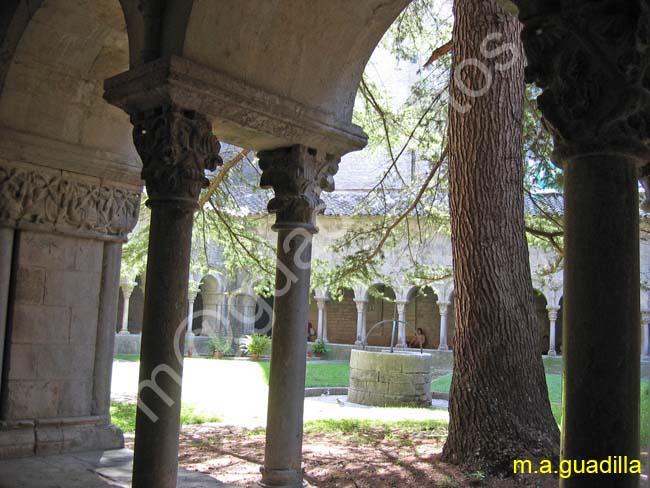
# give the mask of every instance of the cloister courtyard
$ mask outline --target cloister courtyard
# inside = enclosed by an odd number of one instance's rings
[[[323,359],[307,362],[306,387],[312,396],[306,397],[304,414],[306,479],[315,486],[331,488],[376,486],[376,477],[381,475],[385,486],[436,486],[448,488],[474,486],[555,486],[555,479],[540,485],[540,477],[515,477],[509,481],[492,477],[482,472],[464,472],[439,460],[448,426],[448,396],[452,373],[437,369],[432,386],[434,398],[432,408],[391,408],[369,407],[350,403],[345,392],[349,382],[349,362]],[[189,470],[207,474],[226,484],[248,486],[256,480],[262,455],[267,406],[269,362],[265,360],[258,362],[241,357],[228,359],[186,358],[184,373],[181,448],[181,465]],[[132,446],[135,420],[138,362],[137,356],[117,356],[113,366],[112,403],[111,411],[113,420],[127,435],[127,448]],[[555,420],[561,425],[561,358],[547,358],[546,377]],[[642,442],[647,445],[650,433],[650,383],[645,379],[642,383]]]
[[[650,486],[650,1],[636,0],[3,0],[0,4],[0,488],[232,488],[488,487],[638,488]]]

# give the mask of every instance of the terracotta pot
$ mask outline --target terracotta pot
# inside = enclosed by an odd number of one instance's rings
[[[312,351],[308,351],[307,353],[307,357],[310,358],[312,358],[314,354]]]
[[[251,356],[251,360],[256,361],[260,360],[259,359],[259,354],[257,353],[252,353]]]
[[[213,356],[216,358],[220,359],[224,357],[225,353],[221,351],[214,351]]]
[[[317,358],[321,358],[322,354],[323,353],[316,352],[318,353],[314,353],[314,356]]]

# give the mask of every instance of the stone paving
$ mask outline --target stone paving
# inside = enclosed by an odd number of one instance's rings
[[[88,452],[72,454],[42,457],[37,457],[0,461],[0,488],[101,488],[114,487],[127,488],[131,487],[131,477],[133,452],[127,449],[120,450]],[[210,476],[179,469],[178,488],[229,488]]]

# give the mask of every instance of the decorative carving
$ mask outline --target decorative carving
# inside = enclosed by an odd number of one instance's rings
[[[206,169],[212,171],[223,162],[219,156],[220,144],[212,132],[211,124],[204,116],[193,111],[183,110],[171,104],[132,116],[134,142],[143,162],[142,177],[145,181],[150,202],[165,201],[173,201],[187,208],[195,209],[201,189],[207,186],[208,181],[204,174]]]
[[[339,158],[329,154],[321,157],[316,150],[300,145],[296,145],[291,147],[268,151],[262,151],[258,153],[259,162],[262,173],[260,184],[262,188],[273,188],[276,196],[268,203],[268,211],[276,215],[276,226],[289,226],[302,227],[312,232],[316,232],[315,219],[316,213],[324,211],[325,206],[320,197],[322,191],[334,191],[334,176],[338,170]]]
[[[647,1],[637,0],[622,2],[615,0],[553,2],[539,1],[520,1],[520,17],[524,25],[522,36],[527,57],[526,82],[536,84],[544,91],[537,100],[546,125],[554,136],[556,148],[555,154],[557,162],[588,154],[612,154],[625,155],[640,164],[646,164],[650,157],[650,7]]]
[[[19,223],[28,223],[46,225],[56,229],[77,234],[87,234],[95,236],[105,236],[125,239],[127,234],[132,230],[138,220],[140,192],[116,187],[101,185],[89,181],[64,178],[58,173],[50,174],[14,167],[0,166],[0,222],[13,226]]]

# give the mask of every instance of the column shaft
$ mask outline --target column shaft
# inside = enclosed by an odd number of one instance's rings
[[[549,347],[548,356],[557,356],[556,345],[556,329],[558,313],[558,309],[553,307],[547,307],[548,311],[549,323],[550,328],[549,337]]]
[[[623,159],[610,156],[579,157],[565,164],[565,250],[564,291],[565,322],[563,328],[564,384],[564,411],[562,435],[563,459],[604,459],[613,455],[639,459],[639,434],[640,366],[636,358],[640,355],[639,332],[639,229],[637,168]],[[608,475],[607,487],[638,487],[638,476]],[[587,476],[573,476],[560,482],[563,487],[593,487],[593,480]]]
[[[150,381],[155,382],[171,401],[171,405],[153,389],[149,387],[142,388],[138,399],[159,418],[153,420],[142,407],[137,410],[135,441],[133,488],[175,488],[176,484],[180,420],[182,363],[178,361],[176,349],[183,351],[185,334],[179,334],[179,344],[173,343],[177,330],[185,318],[185,306],[187,294],[193,219],[193,212],[164,205],[152,206],[147,269],[147,284],[145,298],[141,350],[140,385],[145,385]]]
[[[102,267],[102,277],[97,332],[95,348],[93,387],[93,404],[92,411],[93,415],[110,415],[110,396],[113,358],[114,354],[115,334],[115,319],[118,307],[120,271],[122,248],[122,242],[106,242],[104,245]]]
[[[323,299],[318,299],[317,297],[318,317],[317,336],[319,340],[327,342],[326,319],[326,301]]]
[[[276,276],[276,293],[274,305],[274,324],[273,329],[265,457],[262,484],[266,486],[302,487],[302,433],[306,356],[307,331],[306,326],[309,316],[308,304],[310,289],[310,268],[303,265],[311,262],[311,235],[306,232],[292,235],[291,229],[279,229],[278,235],[277,258],[280,264]],[[288,282],[290,276],[294,279]]]
[[[355,345],[359,346],[364,344],[366,340],[366,307],[368,302],[363,300],[355,300],[356,305],[357,309],[357,337]]]
[[[129,310],[130,298],[133,290],[131,286],[126,285],[122,285],[121,290],[122,288],[123,301],[122,322],[120,334],[127,335],[129,334],[128,327]]]
[[[448,309],[449,303],[438,303],[441,320],[440,321],[440,334],[439,349],[444,351],[449,350],[447,338],[447,325]]]
[[[5,343],[6,335],[6,329],[9,301],[9,295],[12,265],[14,244],[14,228],[0,227],[0,391],[2,391],[2,385]]]
[[[406,327],[406,318],[405,314],[406,306],[409,302],[397,302],[398,320],[399,320],[398,327],[397,347],[403,348],[407,348]]]

